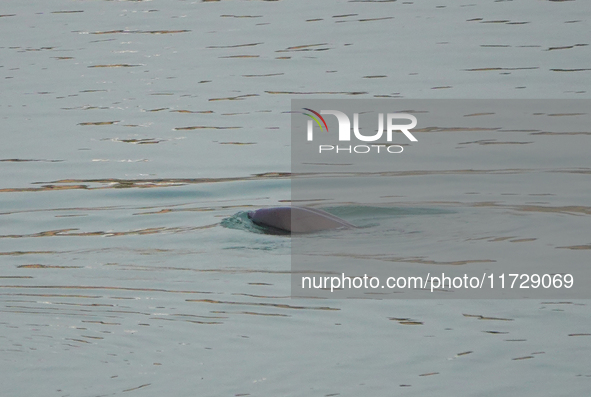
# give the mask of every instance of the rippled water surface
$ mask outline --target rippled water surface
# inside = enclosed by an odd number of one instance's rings
[[[0,10],[0,387],[2,396],[108,396],[112,395],[235,396],[419,396],[492,395],[557,396],[586,395],[591,388],[590,350],[591,326],[589,300],[455,300],[295,299],[290,297],[290,237],[262,233],[243,216],[247,210],[290,203],[290,100],[297,98],[545,98],[589,100],[589,21],[591,6],[587,1],[286,1],[31,1],[3,0]],[[586,264],[590,260],[591,164],[585,154],[591,132],[587,129],[468,133],[443,129],[418,131],[419,144],[435,155],[382,176],[400,188],[379,211],[338,202],[319,206],[362,227],[359,231],[384,230],[399,249],[391,264],[430,266],[461,261],[462,267],[509,258],[548,270],[564,261]],[[436,144],[450,149],[437,155]]]

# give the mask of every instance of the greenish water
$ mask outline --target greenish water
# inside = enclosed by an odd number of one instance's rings
[[[588,300],[463,300],[291,299],[291,238],[261,233],[243,217],[248,210],[290,203],[290,100],[296,98],[536,98],[589,99],[589,3],[580,1],[471,2],[287,1],[4,1],[0,12],[0,139],[0,394],[7,396],[110,396],[114,395],[235,396],[326,396],[585,395],[590,388],[591,374],[588,364],[591,325]],[[478,260],[513,260],[551,271],[561,262],[589,262],[589,163],[583,149],[588,147],[589,131],[585,129],[558,134],[547,131],[501,132],[494,136],[428,130],[419,135],[427,151],[453,142],[454,150],[434,156],[422,164],[385,177],[401,189],[384,210],[340,202],[314,204],[363,228],[353,231],[372,238],[384,232],[399,254],[390,264],[438,267],[436,263]]]

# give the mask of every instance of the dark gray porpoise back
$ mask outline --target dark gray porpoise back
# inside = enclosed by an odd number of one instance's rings
[[[316,209],[301,207],[275,207],[273,208],[266,208],[248,212],[248,217],[256,224],[261,226],[270,227],[288,232],[299,233],[305,233],[344,228],[348,229],[356,227],[346,221],[324,211]]]

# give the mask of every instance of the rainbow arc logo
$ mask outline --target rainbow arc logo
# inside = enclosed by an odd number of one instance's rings
[[[311,109],[307,108],[303,108],[303,109],[312,113],[317,117],[305,112],[301,112],[305,115],[313,119],[319,126],[322,132],[323,128],[322,125],[318,119],[320,119],[324,125],[328,133],[328,129],[327,124],[323,117],[317,112]]]

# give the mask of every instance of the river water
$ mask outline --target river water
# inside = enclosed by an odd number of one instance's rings
[[[7,396],[109,396],[113,395],[234,396],[407,396],[586,395],[591,388],[590,350],[591,314],[588,299],[307,299],[291,297],[291,238],[262,233],[243,215],[254,208],[289,204],[291,197],[291,99],[551,99],[589,102],[589,33],[591,5],[584,1],[277,1],[41,1],[4,0],[0,9],[0,138],[0,393]],[[381,210],[342,203],[316,204],[368,229],[385,231],[397,255],[385,258],[391,266],[458,264],[467,267],[519,261],[523,271],[558,271],[560,264],[589,263],[590,198],[589,126],[573,129],[564,129],[471,134],[443,129],[418,132],[417,152],[431,154],[382,176],[398,187]]]

